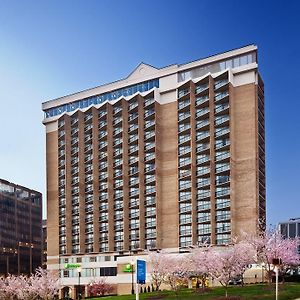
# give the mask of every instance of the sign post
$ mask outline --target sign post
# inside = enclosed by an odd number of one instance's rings
[[[275,296],[276,300],[278,300],[278,281],[279,267],[282,263],[282,262],[281,258],[274,258],[272,261],[272,263],[275,267],[276,283],[276,289]]]
[[[145,284],[146,280],[146,262],[145,260],[137,259],[136,262],[136,296],[136,300],[139,300],[139,284]]]

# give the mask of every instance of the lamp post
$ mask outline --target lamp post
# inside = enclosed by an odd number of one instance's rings
[[[131,267],[131,293],[133,296],[134,292],[134,262],[132,259],[130,263]]]
[[[79,267],[77,268],[78,274],[78,298],[77,296],[78,300],[82,299],[81,298],[81,288],[80,284],[81,272],[81,267]]]

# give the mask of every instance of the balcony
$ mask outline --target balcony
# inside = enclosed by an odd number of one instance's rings
[[[98,128],[100,129],[106,126],[107,124],[107,122],[105,121],[100,121],[99,124]]]
[[[146,164],[145,167],[145,173],[150,172],[156,171],[155,170],[155,165],[153,164]]]
[[[210,172],[210,167],[198,167],[197,170],[197,176],[206,175],[204,174],[209,174]]]
[[[125,197],[124,196],[123,191],[121,190],[122,191],[118,190],[116,191],[115,192],[114,198],[117,199]]]
[[[116,125],[120,123],[121,121],[122,123],[122,117],[116,117],[118,118],[114,118],[113,121],[113,125]]]
[[[138,118],[138,113],[136,112],[134,113],[129,114],[128,119],[129,123],[130,122]]]
[[[229,115],[226,115],[222,116],[216,117],[215,121],[215,125],[217,126],[226,122],[229,121]]]
[[[100,131],[99,134],[99,139],[101,139],[107,136],[107,131]]]
[[[132,143],[138,140],[138,135],[131,135],[128,140],[128,143]]]
[[[206,120],[196,121],[196,129],[199,129],[204,127],[208,125],[209,125],[210,122],[209,119],[204,119]]]
[[[219,214],[218,210],[217,212],[216,221],[226,221],[228,220],[229,222],[230,218],[230,211],[224,211],[224,213],[220,214]]]
[[[77,117],[71,120],[71,126],[72,126],[78,123],[78,118]]]
[[[201,117],[209,113],[209,111],[210,111],[208,107],[204,107],[206,108],[198,109],[196,111],[196,118]]]
[[[208,190],[201,190],[201,191],[197,193],[197,198],[198,200],[201,199],[209,198],[211,195],[210,191]]]
[[[94,155],[90,154],[86,156],[84,160],[85,163],[87,163],[93,160],[93,156]]]
[[[108,210],[108,204],[106,203],[100,203],[99,208],[100,211],[104,211]]]
[[[210,132],[208,131],[199,131],[201,132],[197,132],[196,137],[197,141],[199,141],[205,139],[210,136]]]
[[[227,233],[231,231],[231,229],[230,222],[229,224],[225,226],[224,224],[222,227],[217,227],[216,229],[216,233],[220,234],[221,233]]]
[[[225,103],[219,104],[215,106],[215,112],[216,114],[224,111],[228,109],[229,107],[229,103],[227,102]]]
[[[145,224],[145,228],[157,227],[156,226],[156,221],[152,221],[150,222],[146,222]]]
[[[178,103],[178,110],[181,110],[185,108],[190,106],[190,99],[186,99],[188,100],[180,101]]]
[[[155,143],[153,142],[146,142],[145,145],[144,149],[146,150],[144,151],[147,151],[151,149],[155,148]]]
[[[210,149],[210,144],[208,143],[200,143],[202,144],[197,144],[197,149],[196,147],[197,151],[198,152],[204,151]]]
[[[138,107],[138,102],[137,101],[135,102],[130,102],[128,106],[128,110],[130,111],[137,107]]]
[[[178,116],[178,121],[180,122],[186,119],[190,118],[190,113],[179,113]]]
[[[203,223],[210,222],[210,215],[204,215],[206,216],[201,216],[197,218],[198,223]]]
[[[230,206],[230,200],[228,199],[223,199],[226,200],[221,202],[217,200],[220,200],[218,199],[217,198],[216,209],[222,209],[229,208]]]
[[[156,216],[156,213],[155,206],[153,210],[149,210],[147,211],[146,209],[145,213],[145,217],[149,217]]]
[[[99,112],[99,119],[100,119],[107,115],[107,111],[106,110],[102,110],[100,111]]]
[[[215,140],[215,149],[217,150],[230,145],[230,140],[228,139],[223,139],[221,140]]]
[[[73,128],[71,131],[71,135],[74,136],[72,135],[77,135],[77,134],[79,130],[78,128]]]
[[[101,170],[106,169],[108,165],[107,162],[101,162],[99,165],[99,169]]]
[[[113,135],[116,136],[122,133],[123,131],[122,127],[120,127],[116,128],[113,132]]]
[[[217,128],[215,131],[215,136],[216,138],[226,134],[230,132],[230,131],[229,127],[220,127],[222,128]]]
[[[140,171],[139,170],[137,166],[133,166],[129,168],[129,174],[131,175],[136,174]]]
[[[144,106],[145,107],[150,105],[154,103],[155,101],[155,99],[153,98],[147,98],[149,99],[145,99]]]
[[[184,124],[179,124],[178,128],[178,132],[181,133],[184,131],[189,130],[191,127],[190,123],[182,123]]]
[[[189,94],[190,92],[189,88],[185,89],[178,90],[178,98],[181,98]]]
[[[219,101],[228,97],[229,95],[229,91],[224,91],[226,92],[222,92],[216,93],[214,99],[215,97],[215,102]]]
[[[92,144],[87,144],[89,145],[85,146],[84,151],[86,153],[92,151],[93,147]],[[78,151],[79,150],[75,151],[73,151],[75,152],[71,154],[74,154],[78,152]]]
[[[71,145],[73,146],[77,144],[79,140],[78,138],[72,138],[71,141]]]
[[[145,162],[148,161],[155,159],[155,153],[149,153],[145,155]]]
[[[181,190],[190,189],[192,185],[191,186],[191,182],[184,183],[180,183],[179,181],[179,190]]]
[[[199,85],[195,87],[195,93],[196,95],[208,89],[209,87],[208,83],[200,85]]]
[[[216,197],[219,197],[226,196],[230,195],[230,187],[217,187],[216,190],[216,194],[215,192]]]
[[[65,131],[63,130],[64,131],[59,131],[58,137],[60,138],[65,136]]]
[[[130,124],[128,128],[128,132],[131,133],[136,130],[138,129],[138,124]]]
[[[144,202],[145,206],[151,206],[156,204],[156,201],[154,196],[149,196],[151,197],[146,197],[145,201]]]
[[[199,188],[203,187],[211,185],[210,184],[210,179],[208,178],[199,178],[197,181],[197,187]]]
[[[145,180],[145,184],[152,182],[154,182],[156,179],[154,175],[146,175]]]
[[[58,143],[59,148],[62,147],[66,146],[65,145],[65,141],[64,140],[60,140]]]
[[[180,168],[183,167],[189,166],[191,163],[191,158],[187,157],[189,158],[179,158],[179,166]]]
[[[147,129],[155,125],[155,120],[147,120],[146,122],[145,120],[144,128]]]
[[[132,145],[134,146],[129,146],[129,154],[131,155],[138,151],[138,145]]]
[[[118,210],[119,209],[123,209],[123,207],[124,207],[122,202],[116,202],[114,205],[114,209]]]
[[[88,114],[84,117],[84,121],[87,122],[92,119],[93,116],[91,112],[90,114]]]
[[[189,135],[180,135],[178,138],[178,143],[181,144],[182,144],[191,140],[191,136]]]
[[[144,136],[145,141],[152,138],[153,137],[155,137],[155,131],[148,131],[150,132],[146,132]]]
[[[191,176],[191,170],[181,169],[179,171],[179,178],[183,178]]]
[[[203,105],[201,104],[208,103],[209,99],[209,96],[207,95],[199,97],[196,98],[196,106]]]
[[[117,114],[122,111],[122,107],[120,106],[115,106],[117,107],[113,107],[113,113],[114,115]]]
[[[228,151],[225,151],[221,152],[216,152],[216,156],[215,159],[216,161],[220,161],[226,159],[230,157],[230,152]]]
[[[146,187],[145,192],[146,196],[147,195],[151,194],[156,193],[156,189],[155,186],[150,186],[152,187]]]
[[[145,110],[144,114],[144,118],[147,118],[155,114],[155,110],[153,109],[148,109],[150,110]]]
[[[90,131],[93,127],[93,125],[92,124],[88,124],[84,127],[84,131],[86,132]]]
[[[216,81],[214,85],[214,89],[216,90],[224,86],[228,83],[228,79],[224,79]]]
[[[131,198],[129,201],[129,207],[131,208],[140,206],[139,205],[139,201],[135,199],[132,200]]]
[[[181,156],[186,154],[190,154],[191,150],[191,147],[189,146],[182,146],[184,147],[179,147],[178,155]]]
[[[230,176],[226,175],[222,176],[217,176],[216,179],[216,185],[219,185],[226,184],[230,183]]]
[[[75,157],[71,159],[71,165],[74,165],[78,163],[79,162],[79,158],[77,157]]]
[[[114,148],[113,155],[116,157],[123,154],[123,148],[116,148],[115,150]]]
[[[132,186],[139,184],[139,179],[137,178],[130,178],[129,181],[129,185]]]
[[[216,173],[218,173],[230,170],[230,164],[228,163],[224,163],[222,164],[216,164]]]
[[[180,206],[179,211],[179,213],[191,213],[192,211],[192,205],[190,204],[184,203],[180,203],[183,204],[184,204],[184,206]]]
[[[202,202],[198,203],[197,209],[199,210],[197,211],[203,211],[212,209],[211,208],[211,203],[208,201],[204,202]]]

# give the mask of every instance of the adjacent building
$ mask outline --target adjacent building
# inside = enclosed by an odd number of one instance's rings
[[[45,219],[43,220],[42,221],[42,239],[43,243],[42,250],[43,257],[42,258],[42,267],[46,269],[47,267],[47,220]]]
[[[43,123],[46,127],[47,191],[48,268],[60,269],[61,275],[71,284],[70,277],[76,276],[75,271],[62,269],[65,262],[83,261],[82,280],[88,282],[90,276],[100,276],[101,269],[93,271],[96,266],[89,267],[89,262],[110,260],[116,269],[117,255],[131,254],[134,250],[155,249],[169,249],[173,251],[181,251],[191,246],[206,242],[217,245],[227,244],[243,231],[255,233],[259,223],[265,219],[266,206],[265,187],[264,86],[258,70],[257,45],[244,47],[184,64],[158,68],[142,63],[125,79],[45,102],[42,106],[45,116]]]
[[[300,218],[292,218],[288,221],[279,223],[279,231],[281,235],[285,238],[300,238]]]
[[[11,274],[30,274],[38,267],[42,266],[42,197],[41,193],[19,185],[0,179],[0,262],[0,272],[2,275]]]

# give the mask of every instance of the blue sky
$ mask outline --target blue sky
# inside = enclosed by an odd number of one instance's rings
[[[294,217],[300,217],[299,193],[300,145],[300,79],[299,75],[300,63],[300,2],[296,1],[195,1],[128,0],[76,1],[20,1],[0,0],[0,125],[1,131],[0,154],[0,177],[41,191],[45,194],[45,139],[41,107],[43,101],[54,98],[125,77],[142,61],[157,67],[161,67],[175,63],[183,63],[252,43],[257,44],[259,48],[259,68],[265,83],[266,111],[267,199],[268,224]]]

